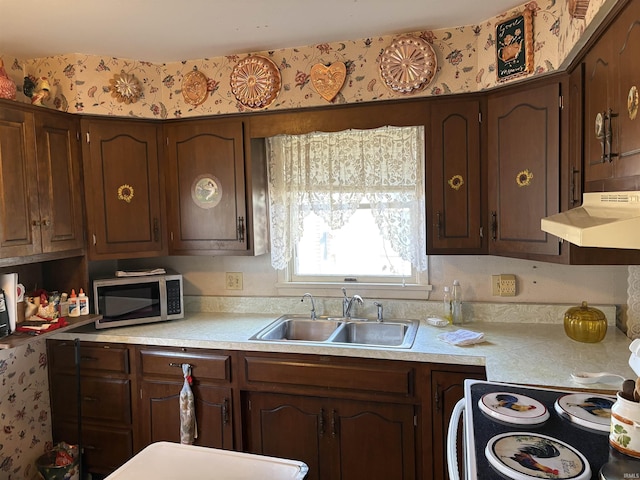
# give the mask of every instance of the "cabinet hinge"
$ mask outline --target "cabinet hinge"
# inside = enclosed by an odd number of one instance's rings
[[[413,418],[414,422],[414,427],[417,427],[418,425],[418,421],[417,416],[415,413]]]
[[[559,109],[563,111],[564,105],[563,95],[560,95],[559,98]]]
[[[94,247],[97,243],[96,235],[94,233],[92,236],[93,242]]]
[[[170,138],[166,137],[166,146],[169,146],[169,139]]]
[[[81,133],[78,131],[76,131],[76,140],[79,141],[80,141],[81,137]]]
[[[479,230],[479,235],[481,239],[484,238],[483,227],[481,226]]]
[[[250,412],[252,408],[250,407],[252,407],[250,398],[247,403],[247,407]]]
[[[90,142],[90,133],[88,132],[86,132],[86,143],[89,144]]]
[[[482,112],[478,112],[478,122],[481,123],[482,123]]]

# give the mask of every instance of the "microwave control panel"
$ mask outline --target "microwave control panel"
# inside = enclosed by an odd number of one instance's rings
[[[167,294],[167,315],[181,314],[182,312],[180,284],[180,280],[167,280],[166,284]]]

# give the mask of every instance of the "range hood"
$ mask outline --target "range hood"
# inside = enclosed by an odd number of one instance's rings
[[[640,249],[640,191],[584,193],[582,206],[541,219],[541,226],[542,230],[578,246],[589,247],[632,249]]]

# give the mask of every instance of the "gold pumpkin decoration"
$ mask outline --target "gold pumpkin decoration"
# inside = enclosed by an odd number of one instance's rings
[[[564,328],[567,335],[574,340],[587,343],[597,343],[604,339],[607,329],[607,324],[606,317],[601,310],[588,306],[586,301],[583,301],[581,306],[569,308],[565,313],[564,318]]]

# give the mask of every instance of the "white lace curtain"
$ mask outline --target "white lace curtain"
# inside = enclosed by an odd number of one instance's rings
[[[277,269],[284,269],[292,258],[294,248],[302,234],[304,217],[312,211],[319,216],[333,229],[342,228],[364,199],[369,202],[377,225],[382,235],[404,260],[410,261],[416,269],[422,271],[426,269],[426,252],[423,127],[384,127],[372,130],[350,130],[334,133],[317,132],[301,135],[281,135],[267,139],[271,250],[272,266]]]

